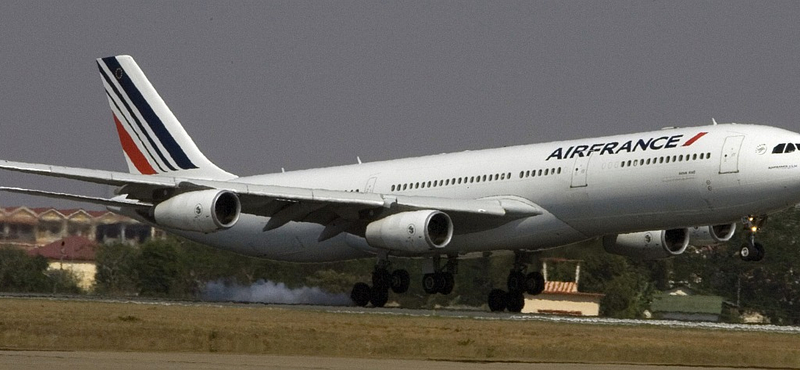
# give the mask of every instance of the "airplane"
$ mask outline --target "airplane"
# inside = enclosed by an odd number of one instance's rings
[[[783,129],[752,124],[717,124],[683,128],[673,127],[648,132],[452,153],[250,176],[236,176],[216,166],[201,152],[131,56],[122,55],[96,59],[129,173],[0,160],[0,169],[115,186],[115,196],[107,198],[5,186],[2,191],[93,203],[191,240],[244,255],[291,262],[316,262],[376,258],[371,284],[355,283],[350,295],[355,305],[382,307],[387,303],[389,291],[404,293],[411,283],[407,270],[393,269],[390,259],[410,257],[430,260],[421,282],[427,294],[450,294],[460,258],[510,250],[515,254],[505,289],[493,289],[486,300],[491,311],[521,312],[525,294],[541,294],[545,283],[543,274],[532,267],[539,252],[584,241],[601,241],[606,252],[641,259],[659,259],[682,254],[690,244],[703,245],[730,241],[740,220],[747,233],[738,255],[745,261],[760,261],[766,252],[754,236],[769,214],[800,203],[800,134]]]

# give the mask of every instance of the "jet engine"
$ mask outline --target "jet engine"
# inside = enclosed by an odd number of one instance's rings
[[[690,240],[692,245],[699,246],[709,245],[729,241],[732,237],[736,229],[736,223],[729,224],[715,225],[696,227],[690,228]]]
[[[230,228],[238,221],[241,209],[241,205],[238,196],[234,193],[226,190],[212,189],[184,193],[176,195],[156,205],[153,211],[153,216],[157,224],[167,227],[181,230],[208,233]]]
[[[445,247],[451,240],[453,233],[453,225],[449,216],[441,211],[431,210],[421,210],[397,213],[372,222],[367,225],[365,236],[369,245],[374,247],[400,251],[417,253]]]
[[[609,253],[646,260],[666,258],[683,253],[689,244],[689,229],[672,229],[670,230],[660,230],[614,235],[608,235],[603,237],[603,245],[605,250]]]

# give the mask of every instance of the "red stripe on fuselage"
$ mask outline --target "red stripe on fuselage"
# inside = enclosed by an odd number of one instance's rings
[[[115,114],[112,114],[116,125],[122,147],[125,152],[138,171],[142,174],[149,175],[156,174],[156,172],[138,148],[135,143],[127,132],[123,127]]]
[[[690,139],[684,144],[681,146],[689,146],[702,137],[708,133],[709,132],[701,132],[699,133]]]

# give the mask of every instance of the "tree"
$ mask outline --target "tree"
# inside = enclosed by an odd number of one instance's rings
[[[96,256],[95,292],[101,294],[110,294],[114,295],[123,294],[136,294],[139,290],[135,262],[138,257],[140,252],[138,247],[127,244],[118,243],[120,244],[102,245],[98,246]]]
[[[9,292],[30,292],[53,293],[77,293],[81,291],[77,284],[78,279],[70,271],[60,270],[49,271],[47,259],[42,256],[29,256],[23,250],[12,247],[0,247],[0,289]]]

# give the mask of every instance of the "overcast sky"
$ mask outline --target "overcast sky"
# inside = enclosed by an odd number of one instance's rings
[[[247,175],[352,163],[418,155],[651,130],[667,126],[692,126],[720,122],[763,123],[800,132],[800,2],[678,1],[551,1],[403,2],[283,1],[223,2],[1,1],[0,6],[0,159],[127,171],[94,59],[115,54],[132,55],[204,153],[220,166],[236,174]],[[0,184],[106,196],[104,187],[2,172]],[[0,206],[21,205],[75,207],[82,204],[0,193]]]

